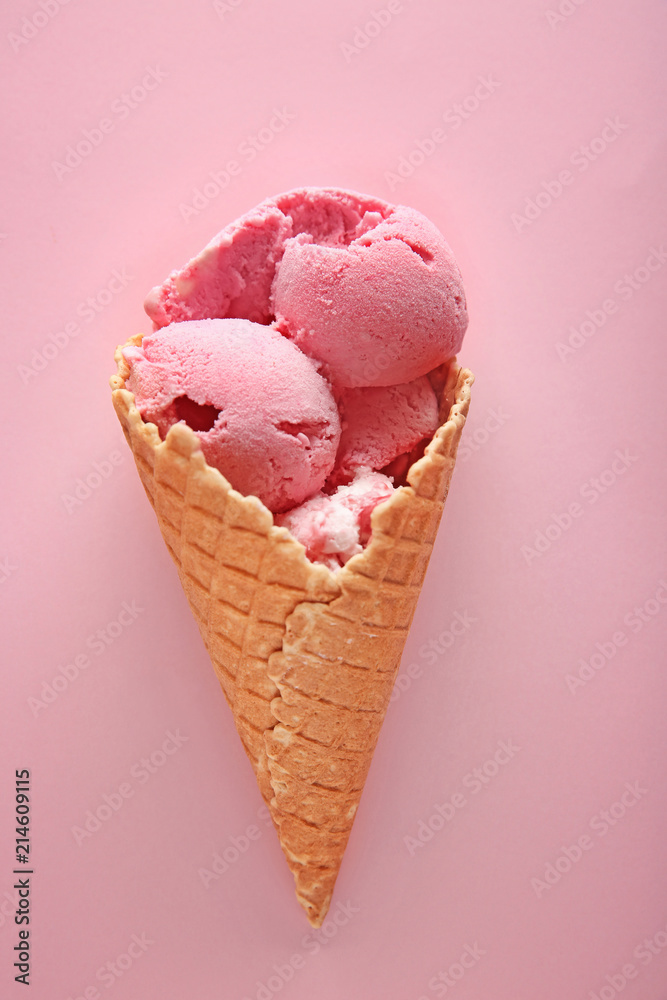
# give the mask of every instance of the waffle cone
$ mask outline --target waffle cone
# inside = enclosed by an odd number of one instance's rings
[[[304,547],[285,528],[274,526],[272,514],[257,497],[240,495],[217,470],[207,465],[195,433],[182,423],[172,427],[163,442],[154,424],[144,423],[125,384],[130,369],[118,347],[116,354],[118,373],[110,379],[114,406],[185,592],[273,820],[296,885],[296,895],[313,926],[320,926],[325,916],[384,717],[442,513],[469,404],[473,375],[452,362],[442,368],[439,385],[441,426],[407,476],[408,483],[375,509],[371,518],[372,536],[366,548],[335,573],[306,559]],[[141,335],[124,345],[140,345]]]

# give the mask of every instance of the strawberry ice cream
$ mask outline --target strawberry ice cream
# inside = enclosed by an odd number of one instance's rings
[[[333,466],[341,431],[338,412],[329,386],[302,352],[273,328],[241,319],[209,319],[177,323],[144,337],[140,348],[125,348],[125,356],[132,366],[128,383],[143,419],[155,423],[163,438],[173,424],[183,419],[198,435],[207,463],[219,469],[239,492],[257,495],[273,512],[288,510],[320,490]]]
[[[144,306],[155,327],[138,348],[125,349],[131,372],[127,382],[143,418],[156,424],[163,439],[173,424],[184,420],[198,436],[207,462],[219,469],[236,490],[257,496],[304,545],[309,558],[336,569],[364,547],[370,536],[370,511],[393,493],[438,426],[435,372],[459,350],[467,324],[465,294],[453,253],[436,227],[417,211],[356,193],[332,188],[303,188],[268,199],[222,230],[195,258],[151,291]]]
[[[243,317],[265,324],[274,316],[270,293],[278,261],[281,257],[287,240],[299,233],[308,233],[315,241],[334,246],[346,246],[370,225],[365,217],[370,213],[377,222],[392,208],[387,203],[370,197],[336,189],[305,188],[291,191],[266,200],[223,229],[201,252],[182,269],[173,271],[163,284],[152,289],[145,302],[145,309],[156,327],[191,319],[226,317]]]
[[[438,425],[438,406],[435,393],[426,376],[404,385],[341,390],[339,401],[339,409],[343,427],[335,467],[329,481],[342,482],[348,481],[359,466],[381,470],[400,455],[409,452],[421,441],[432,436]]]
[[[378,504],[392,495],[394,489],[391,479],[369,469],[358,469],[352,484],[339,486],[333,495],[318,494],[290,512],[277,517],[276,523],[287,528],[304,546],[309,559],[323,563],[333,570],[337,569],[354,555],[362,551],[371,534],[370,515]]]
[[[450,248],[436,227],[422,213],[352,192],[323,188],[303,188],[269,199],[221,231],[194,260],[150,292],[144,307],[157,328],[174,321],[221,317],[244,317],[264,324],[273,320],[308,355],[323,364],[326,376],[340,386],[394,385],[423,376],[459,350],[467,324],[465,296],[459,271]]]
[[[343,386],[384,386],[412,380],[427,373],[460,348],[467,321],[464,295],[459,272],[451,251],[436,227],[417,211],[400,206],[389,211],[347,246],[318,245],[309,233],[288,240],[278,265],[273,290],[274,310],[278,324],[310,356],[320,361],[333,383]]]

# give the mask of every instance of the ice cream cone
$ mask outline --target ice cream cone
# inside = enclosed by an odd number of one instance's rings
[[[116,358],[119,372],[110,379],[114,405],[169,550],[267,804],[295,881],[297,897],[313,926],[320,926],[325,917],[386,710],[444,505],[469,404],[472,374],[451,362],[444,370],[439,392],[441,424],[422,457],[408,470],[407,483],[373,511],[371,542],[336,573],[306,559],[304,547],[284,528],[274,526],[272,513],[254,496],[241,496],[216,469],[207,466],[196,435],[185,424],[175,424],[162,442],[154,424],[144,423],[125,384],[130,368],[118,347]],[[141,344],[137,335],[124,346]]]

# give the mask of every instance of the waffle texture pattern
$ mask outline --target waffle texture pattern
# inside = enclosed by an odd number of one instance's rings
[[[113,402],[141,478],[249,758],[295,880],[297,897],[313,926],[320,926],[327,912],[418,599],[444,505],[469,404],[473,375],[453,362],[443,369],[439,392],[441,424],[422,457],[408,470],[407,483],[373,511],[370,544],[336,573],[307,559],[303,546],[284,528],[274,526],[272,513],[255,497],[238,494],[218,470],[207,466],[196,435],[184,424],[173,425],[163,442],[154,424],[144,423],[125,384],[129,369],[119,347],[116,353],[117,373],[111,379]],[[141,344],[141,335],[131,338],[125,346]]]

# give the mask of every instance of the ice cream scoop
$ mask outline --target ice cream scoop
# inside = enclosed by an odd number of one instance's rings
[[[207,462],[219,470],[240,493],[257,495],[273,512],[288,510],[320,490],[332,469],[340,436],[339,416],[331,390],[310,360],[292,343],[273,328],[242,319],[206,319],[175,323],[145,336],[140,347],[125,349],[125,357],[132,367],[127,382],[143,419],[155,423],[163,439],[172,425],[182,420],[197,433]]]
[[[466,328],[467,313],[460,273],[450,249],[438,229],[418,211],[347,190],[312,187],[293,190],[266,200],[223,229],[197,256],[151,291],[144,305],[157,331],[179,328],[182,339],[144,340],[144,353],[128,354],[134,369],[128,387],[136,390],[140,412],[157,424],[163,437],[172,423],[184,419],[199,435],[207,462],[219,468],[237,490],[258,495],[273,512],[284,512],[315,496],[324,486],[325,495],[352,480],[358,468],[390,471],[399,483],[438,424],[436,396],[425,376],[457,353]],[[234,319],[235,341],[223,352],[220,335]],[[208,358],[210,331],[204,324],[216,321],[217,353]],[[345,521],[351,508],[343,507],[336,516]],[[327,521],[335,535],[336,518],[332,513]],[[342,417],[343,434],[332,394],[332,389]],[[157,342],[165,348],[158,361]],[[175,351],[169,362],[167,344]],[[330,453],[338,447],[335,465]]]
[[[242,317],[261,323],[268,323],[273,313],[270,292],[277,264],[282,255],[286,241],[299,233],[308,233],[316,242],[331,246],[345,246],[391,211],[391,206],[381,200],[352,192],[330,188],[301,188],[267,199],[221,230],[198,255],[181,268],[173,271],[162,284],[152,289],[145,301],[145,309],[157,329],[170,323],[205,318]]]
[[[368,467],[375,470],[382,469],[400,455],[409,452],[424,438],[431,437],[438,425],[438,406],[435,393],[428,378],[424,376],[409,383],[395,386],[342,389],[339,399],[339,409],[343,427],[334,469],[328,481],[338,483],[349,481],[358,467]]]
[[[273,290],[273,310],[277,323],[305,353],[321,362],[330,381],[344,387],[383,386],[407,382],[427,373],[459,350],[467,324],[465,297],[458,267],[445,240],[433,224],[416,210],[398,206],[381,218],[367,218],[368,228],[344,247],[319,243],[307,232],[287,240],[282,257],[278,261]]]
[[[361,552],[368,541],[371,533],[370,516],[377,505],[391,496],[394,491],[393,484],[389,478],[368,468],[357,469],[354,480],[348,485],[340,485],[333,495],[318,494],[287,513],[279,516],[276,520],[279,525],[287,527],[293,536],[305,546],[308,558],[314,562],[322,562],[332,570],[337,570],[354,555]]]
[[[422,213],[361,194],[334,188],[301,188],[267,199],[222,230],[197,256],[151,291],[144,305],[156,328],[191,319],[241,317],[265,324],[275,319],[304,352],[322,364],[327,375],[339,385],[350,387],[389,385],[413,381],[458,352],[467,324],[465,296],[459,271],[450,248],[437,228]]]

